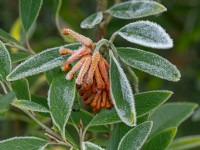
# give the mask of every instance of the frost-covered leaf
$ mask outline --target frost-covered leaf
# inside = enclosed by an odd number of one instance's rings
[[[11,92],[5,95],[1,96],[0,97],[0,115],[1,115],[7,112],[10,106],[10,103],[14,100],[15,96],[14,92]]]
[[[198,108],[194,113],[192,117],[192,121],[200,121],[200,108]]]
[[[158,14],[167,10],[164,6],[156,2],[152,1],[129,1],[131,2],[126,2],[115,5],[108,10],[107,12],[113,16],[117,18],[124,19],[131,19],[144,17],[152,15]]]
[[[101,22],[103,18],[103,16],[102,12],[99,12],[95,13],[91,15],[82,21],[80,27],[81,25],[81,28],[89,29],[93,28],[93,27]]]
[[[18,52],[14,53],[11,53],[10,55],[12,62],[12,63],[16,63],[24,60],[28,58],[29,56],[30,58],[30,53],[24,52]]]
[[[123,38],[130,42],[138,44],[143,46],[160,49],[165,49],[173,47],[173,42],[169,35],[168,35],[162,27],[155,23],[148,21],[136,21],[138,22],[131,23],[127,25],[120,29],[117,33]]]
[[[168,103],[163,105],[158,108],[150,115],[149,120],[153,121],[154,123],[154,125],[151,132],[151,136],[154,135],[160,131],[165,129],[168,128],[173,127],[177,127],[184,121],[189,117],[191,116],[195,109],[198,105],[194,103],[190,103],[184,102],[185,103],[181,102],[183,103]]]
[[[83,142],[83,150],[104,150],[104,149],[97,145],[93,143],[89,142]]]
[[[10,42],[19,43],[19,42],[8,33],[0,28],[0,38],[6,41]]]
[[[80,119],[81,120],[83,124],[83,128],[85,128],[91,121],[94,117],[94,115],[90,113],[89,112],[82,109],[79,110],[81,111],[75,112],[72,111],[69,122],[75,122],[73,123],[78,124],[80,123]],[[105,126],[89,126],[91,127],[87,130],[94,132],[108,132],[109,130],[109,128]]]
[[[132,67],[140,70],[155,76],[157,77],[171,81],[176,81],[180,80],[181,75],[177,68],[167,60],[164,58],[156,54],[149,52],[148,52],[134,48],[118,48],[117,50],[120,57],[123,62]]]
[[[45,147],[49,144],[48,141],[35,137],[14,137],[16,138],[11,138],[6,140],[0,141],[0,150],[31,150],[29,149],[34,150],[44,150]]]
[[[65,127],[71,113],[74,100],[75,96],[75,79],[73,79],[69,81],[65,79],[66,73],[63,73],[55,78],[51,84],[48,95],[48,103],[50,111],[51,116],[53,120],[53,122],[58,128],[62,134],[63,135],[65,135]]]
[[[58,74],[62,72],[61,68],[59,67],[57,67],[51,70],[49,70],[45,72],[45,76],[47,80],[48,84],[51,84],[52,81]]]
[[[12,105],[18,108],[23,110],[27,110],[39,112],[44,112],[48,113],[49,111],[49,110],[41,105],[37,104],[37,103],[25,100],[16,100],[14,101],[13,101]]]
[[[11,59],[7,49],[6,48],[2,42],[0,40],[0,75],[4,80],[9,73],[10,73],[11,69]]]
[[[157,90],[159,91],[153,91],[143,92],[136,94],[135,95],[135,103],[137,115],[137,117],[144,115],[148,113],[154,109],[159,106],[170,98],[172,94],[172,92],[168,91],[161,91]]]
[[[24,0],[20,0],[19,3],[19,12],[22,24],[26,32],[28,32],[29,29],[36,19],[38,17],[40,9],[41,9],[42,4],[43,0],[28,0],[30,1]]]
[[[174,140],[170,146],[169,145],[168,150],[187,150],[196,148],[200,148],[200,135],[196,135],[194,136],[188,136],[180,138]]]
[[[22,79],[12,82],[11,86],[12,86],[13,91],[14,91],[17,98],[18,99],[20,99],[29,100],[30,102],[31,98],[31,97],[29,89],[29,84],[27,79]]]
[[[111,86],[110,87],[111,94],[115,108],[117,112],[120,119],[126,124],[130,126],[132,126],[136,125],[136,114],[135,109],[134,98],[133,93],[127,78],[124,72],[116,58],[114,56],[112,52],[110,50],[110,65],[111,67],[109,75],[110,75]]]
[[[169,129],[164,129],[166,130],[162,131],[154,136],[148,141],[147,141],[142,149],[145,150],[165,150],[167,148],[174,138],[176,134],[177,128],[167,128]]]
[[[59,66],[64,63],[64,62],[69,56],[70,55],[62,56],[59,53],[59,48],[61,47],[54,47],[56,48],[51,48],[44,51],[30,58],[23,62],[19,65],[7,76],[7,80],[10,81],[17,80],[23,78],[46,71],[54,68]],[[68,45],[63,46],[70,49],[76,49],[81,45],[79,44],[70,44]]]
[[[141,148],[146,140],[151,130],[152,126],[153,123],[151,122],[145,122],[141,124],[132,129],[125,134],[121,140],[118,147],[118,150],[137,150]]]

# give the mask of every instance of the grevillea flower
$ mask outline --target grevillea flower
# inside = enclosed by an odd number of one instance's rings
[[[81,43],[82,45],[79,49],[75,50],[75,51],[61,47],[59,51],[61,55],[64,55],[69,54],[70,56],[64,64],[62,68],[63,71],[69,71],[67,75],[66,76],[66,80],[70,80],[74,77],[76,77],[76,86],[79,91],[79,93],[82,98],[85,102],[86,105],[90,105],[93,107],[93,111],[96,112],[100,110],[102,108],[106,108],[108,109],[114,106],[110,95],[110,81],[108,76],[109,66],[108,62],[107,62],[99,52],[94,50],[95,49],[95,45],[92,41],[92,40],[69,29],[63,29],[63,33],[64,35],[68,35],[68,34],[74,37],[77,41]],[[70,69],[69,65],[75,61],[78,60],[71,70]]]

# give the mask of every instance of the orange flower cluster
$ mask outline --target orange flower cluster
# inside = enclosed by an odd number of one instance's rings
[[[80,71],[76,77],[77,90],[78,89],[79,89],[79,93],[82,98],[85,102],[86,105],[90,105],[93,107],[93,111],[96,112],[100,110],[102,108],[106,108],[108,109],[114,106],[110,95],[110,81],[108,75],[109,65],[107,62],[98,51],[92,51],[95,47],[95,46],[91,39],[88,38],[73,31],[69,29],[63,29],[63,33],[64,35],[68,35],[68,34],[72,36],[83,45],[76,51],[64,48],[60,48],[60,54],[63,55],[69,54],[71,55],[68,59],[64,64],[62,68],[63,71],[69,71],[66,77],[67,80],[71,80],[76,72]],[[70,69],[69,65],[76,60],[78,60],[78,61],[73,67],[70,71]]]

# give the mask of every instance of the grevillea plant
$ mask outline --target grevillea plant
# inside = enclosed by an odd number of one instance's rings
[[[129,23],[113,33],[109,40],[103,37],[97,42],[69,28],[60,29],[58,16],[62,0],[59,0],[55,20],[59,31],[64,39],[70,36],[78,42],[63,45],[47,49],[37,54],[30,46],[28,39],[30,30],[40,11],[42,4],[42,0],[19,0],[19,10],[20,18],[25,32],[27,46],[25,47],[9,34],[0,29],[0,36],[4,42],[0,42],[0,65],[1,86],[5,93],[0,98],[0,111],[2,115],[11,112],[10,105],[21,110],[38,124],[43,130],[39,131],[45,134],[44,138],[31,136],[17,137],[0,141],[0,150],[29,150],[54,149],[55,146],[60,145],[67,149],[96,150],[108,149],[109,150],[136,150],[140,149],[149,150],[177,149],[191,145],[180,144],[182,140],[191,140],[190,138],[177,140],[171,143],[176,135],[177,127],[192,114],[197,105],[193,103],[171,103],[163,104],[172,96],[172,91],[162,90],[140,92],[138,86],[138,78],[135,73],[134,69],[140,70],[155,77],[174,82],[179,81],[181,76],[177,68],[166,59],[152,52],[145,50],[145,47],[156,49],[169,49],[173,47],[173,41],[163,28],[156,23],[145,20]],[[84,29],[89,29],[108,24],[112,17],[120,19],[137,19],[148,16],[159,14],[167,10],[164,6],[154,1],[127,1],[129,2],[118,3],[107,9],[96,12],[82,21],[80,27]],[[50,86],[48,92],[47,97],[43,98],[30,94],[28,81],[26,77],[44,73]],[[130,47],[116,47],[115,40],[117,36],[129,42],[144,47],[141,49]],[[13,47],[27,52],[14,57],[6,47]],[[26,60],[21,63],[16,66],[16,62]],[[101,137],[105,133],[109,138]],[[44,120],[48,120],[47,124]]]

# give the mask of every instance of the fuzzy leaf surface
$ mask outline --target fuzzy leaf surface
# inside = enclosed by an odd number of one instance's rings
[[[150,74],[157,77],[171,81],[176,81],[180,80],[181,75],[177,68],[166,59],[156,54],[149,52],[148,52],[134,48],[118,48],[118,53],[122,61],[126,64],[132,67]]]
[[[136,150],[141,149],[141,148],[146,140],[151,130],[153,123],[151,122],[145,122],[128,131],[123,137],[120,142],[118,148],[118,150]]]
[[[0,41],[0,75],[4,80],[9,73],[10,73],[11,69],[11,59],[9,53],[4,44]]]
[[[16,138],[11,138],[6,140],[0,141],[0,150],[27,150],[31,148],[31,150],[45,150],[43,149],[47,146],[48,142],[48,141],[38,138],[34,137],[14,137]]]
[[[48,95],[48,103],[52,119],[53,119],[53,122],[58,128],[62,134],[63,135],[65,135],[65,127],[71,113],[73,104],[74,103],[75,93],[75,79],[73,78],[72,80],[68,81],[65,79],[66,74],[64,73],[55,78],[51,84]]]
[[[52,48],[42,51],[44,52],[39,53],[23,62],[19,65],[7,76],[7,80],[10,81],[16,80],[30,76],[40,73],[41,73],[59,66],[64,63],[64,62],[69,56],[70,55],[62,56],[59,53],[59,48],[61,47],[54,47],[56,48]],[[63,47],[68,48],[73,50],[76,49],[81,45],[79,44],[70,44]]]
[[[89,142],[83,142],[83,150],[106,150],[97,145],[93,143]]]
[[[37,103],[25,100],[16,100],[11,104],[14,106],[20,109],[28,110],[33,111],[40,112],[44,112],[49,113],[49,110],[41,105],[37,104]]]
[[[0,38],[6,41],[10,42],[19,43],[19,42],[8,33],[0,28]]]
[[[130,42],[134,43],[147,47],[159,49],[167,49],[173,47],[173,42],[171,38],[170,37],[161,26],[155,23],[148,21],[136,21],[138,22],[131,23],[127,25],[120,29],[120,30],[116,33],[126,40]]]
[[[124,72],[119,63],[112,53],[111,51],[110,54],[110,74],[109,72],[110,78],[110,84],[111,82],[110,88],[111,94],[115,108],[119,117],[122,121],[123,122],[129,126],[132,126],[136,125],[136,118],[135,105],[133,93],[129,82]]]

